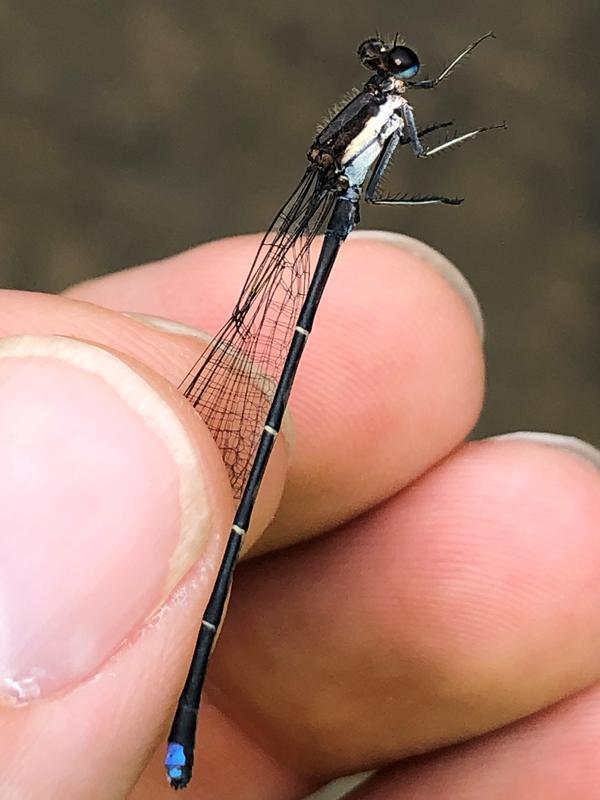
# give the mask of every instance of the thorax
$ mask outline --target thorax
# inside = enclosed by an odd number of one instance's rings
[[[403,126],[400,110],[406,101],[401,92],[392,82],[383,89],[379,86],[368,83],[360,94],[343,107],[325,128],[317,136],[308,154],[309,159],[323,168],[347,175],[353,184],[361,183],[389,137]]]

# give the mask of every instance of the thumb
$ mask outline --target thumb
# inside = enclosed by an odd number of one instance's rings
[[[209,595],[232,516],[232,500],[225,470],[211,437],[187,402],[160,376],[137,361],[100,346],[61,336],[11,336],[0,341],[0,456],[4,470],[0,493],[0,533],[3,556],[0,565],[0,745],[3,755],[1,798],[114,798],[124,796],[134,784],[152,750],[162,736],[181,685],[201,613]]]

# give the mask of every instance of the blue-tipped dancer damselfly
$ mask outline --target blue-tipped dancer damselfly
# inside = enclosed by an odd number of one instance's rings
[[[382,197],[379,192],[382,177],[399,145],[409,145],[418,158],[430,157],[475,137],[491,127],[484,127],[452,137],[429,149],[422,144],[423,137],[452,123],[431,126],[420,131],[405,93],[410,90],[433,89],[449,76],[456,65],[492,34],[487,34],[464,49],[435,79],[415,81],[421,65],[415,52],[396,40],[388,44],[378,37],[365,40],[357,50],[363,66],[374,73],[361,90],[321,129],[308,152],[309,165],[294,192],[278,213],[262,241],[232,314],[180,387],[207,424],[221,450],[238,506],[220,568],[201,624],[190,668],[172,724],[165,764],[170,784],[176,789],[184,788],[191,780],[199,703],[209,658],[224,611],[240,549],[250,523],[255,500],[280,428],[295,376],[323,292],[341,244],[358,222],[360,200],[376,205],[461,204],[459,199],[433,195],[413,197],[403,194]],[[317,235],[326,230],[314,272],[311,268],[311,247]]]

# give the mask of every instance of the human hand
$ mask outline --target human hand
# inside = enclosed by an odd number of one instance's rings
[[[597,452],[566,440],[499,439],[463,444],[481,409],[484,375],[478,308],[466,285],[442,257],[409,239],[360,234],[343,245],[291,398],[295,431],[279,449],[260,496],[254,535],[266,530],[236,576],[230,608],[212,663],[200,719],[196,770],[188,797],[215,800],[292,800],[336,776],[377,767],[384,771],[354,796],[359,800],[596,798],[596,726],[600,593],[600,479]],[[0,713],[3,762],[0,798],[74,798],[156,800],[172,796],[163,775],[164,740],[233,511],[225,472],[209,434],[174,388],[203,349],[205,340],[169,324],[123,316],[121,310],[151,314],[215,331],[230,311],[256,246],[255,236],[209,244],[172,259],[83,284],[59,298],[5,291],[0,309],[0,334],[36,336],[0,340],[3,549],[0,654],[4,697],[32,702]]]

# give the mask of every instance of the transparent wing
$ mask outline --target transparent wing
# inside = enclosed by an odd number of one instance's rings
[[[311,278],[310,249],[312,241],[325,225],[333,208],[335,196],[325,185],[320,171],[310,166],[295,191],[280,211],[263,239],[231,316],[179,387],[204,419],[221,451],[235,496],[239,498],[245,484],[302,305]]]

